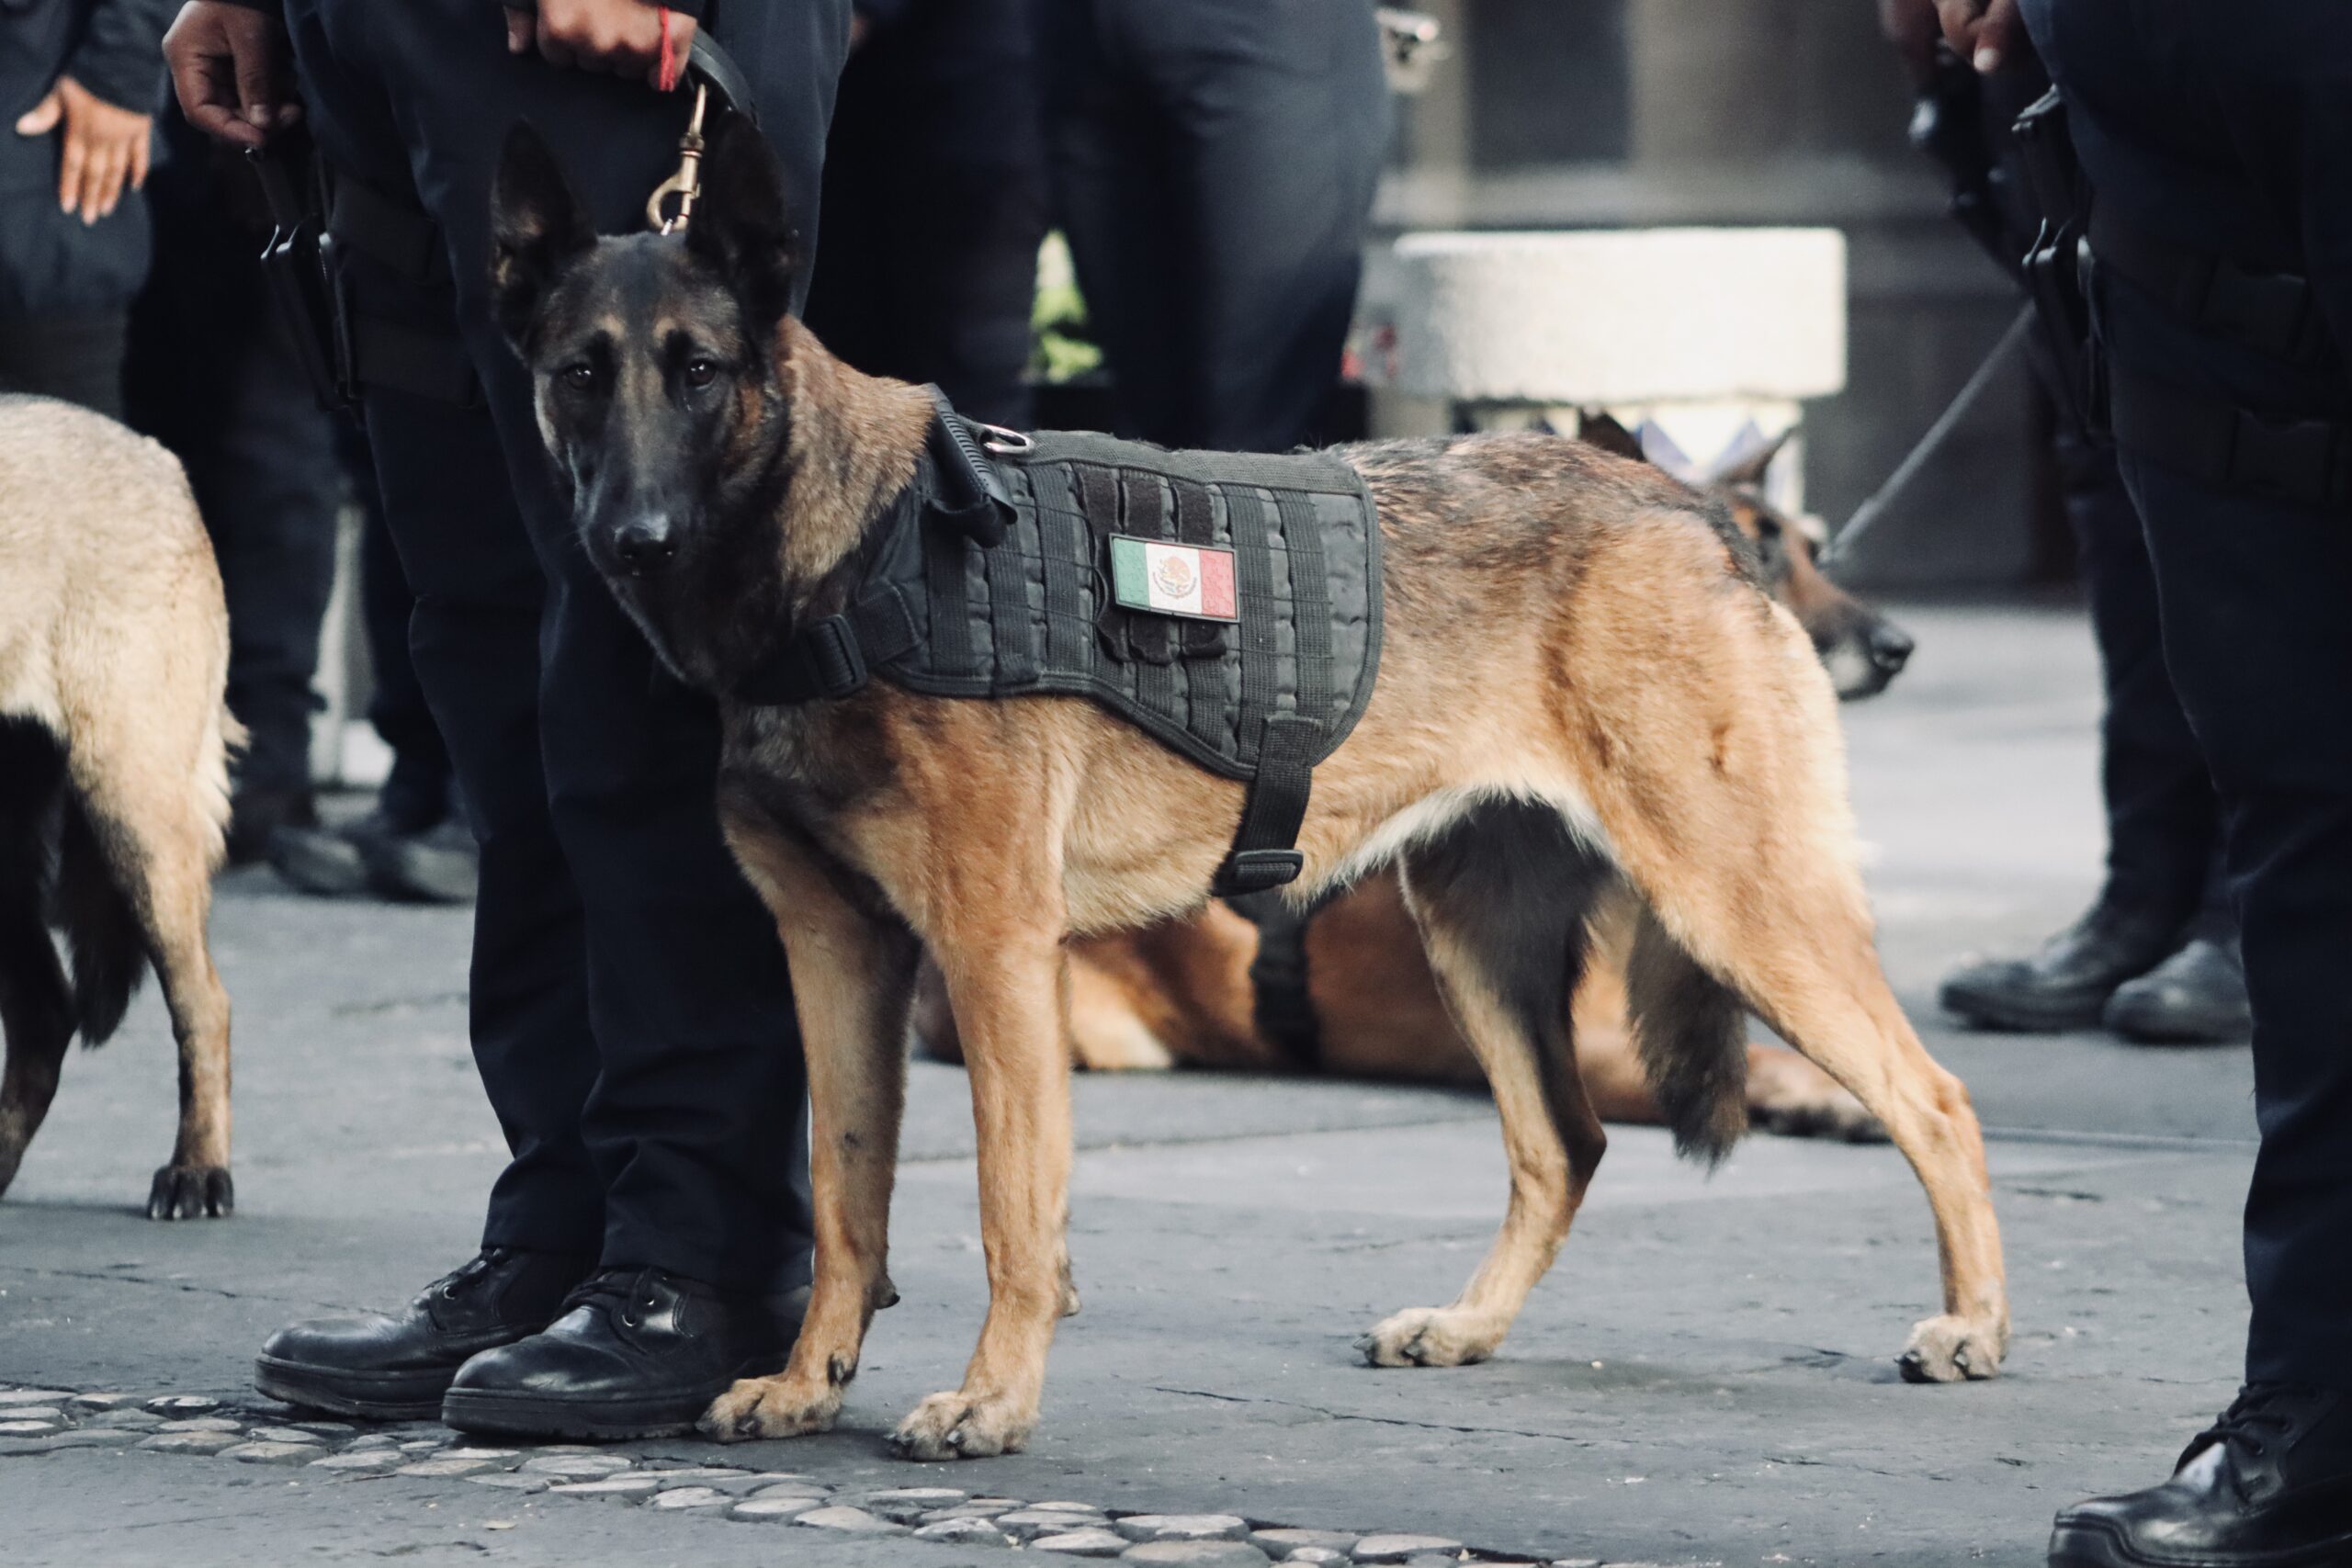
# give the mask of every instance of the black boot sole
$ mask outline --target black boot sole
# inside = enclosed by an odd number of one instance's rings
[[[431,1420],[440,1416],[443,1398],[458,1370],[454,1367],[444,1372],[372,1373],[293,1362],[265,1355],[256,1359],[254,1383],[260,1393],[290,1404],[334,1414],[383,1421]]]
[[[2178,1568],[2184,1560],[2175,1555],[2160,1558],[2141,1555],[2115,1532],[2098,1526],[2061,1524],[2054,1527],[2047,1558],[2048,1568]],[[2256,1554],[2239,1554],[2199,1560],[2211,1568],[2335,1568],[2352,1556],[2352,1533],[2299,1549]]]
[[[451,1389],[436,1408],[444,1424],[466,1433],[488,1436],[605,1441],[690,1435],[706,1409],[737,1380],[731,1378],[703,1390],[620,1400],[565,1400],[523,1391]]]
[[[2018,1032],[2062,1032],[2098,1028],[2109,996],[2042,999],[1995,995],[1948,985],[1939,993],[1939,1006],[1962,1021],[1981,1029]]]

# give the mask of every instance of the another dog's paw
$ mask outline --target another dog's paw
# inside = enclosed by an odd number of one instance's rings
[[[1781,1135],[1832,1138],[1851,1142],[1884,1142],[1887,1136],[1884,1127],[1854,1096],[1812,1063],[1786,1050],[1751,1046],[1747,1100],[1750,1125]]]
[[[1925,1319],[1915,1326],[1909,1346],[1897,1361],[1904,1379],[1912,1382],[1941,1382],[1986,1380],[1996,1376],[2004,1353],[2006,1336],[1996,1325],[1948,1314]]]
[[[1355,1345],[1370,1365],[1386,1367],[1464,1365],[1485,1360],[1499,1344],[1503,1336],[1489,1315],[1450,1307],[1406,1309],[1378,1324]]]
[[[811,1393],[784,1374],[770,1378],[741,1380],[718,1398],[696,1424],[701,1433],[721,1442],[786,1438],[831,1430],[842,1403],[840,1390],[827,1383]]]
[[[234,1208],[233,1182],[226,1167],[167,1166],[158,1170],[153,1180],[145,1212],[150,1220],[164,1220],[230,1217]]]
[[[1024,1409],[1004,1395],[971,1396],[958,1390],[929,1395],[905,1418],[889,1440],[898,1457],[918,1461],[939,1461],[992,1456],[1021,1451],[1035,1422],[1035,1408]]]

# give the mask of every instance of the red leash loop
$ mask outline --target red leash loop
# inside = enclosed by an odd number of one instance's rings
[[[664,6],[658,10],[660,32],[660,53],[657,75],[657,89],[664,94],[673,91],[677,85],[680,74],[674,54],[672,24],[673,12]]]

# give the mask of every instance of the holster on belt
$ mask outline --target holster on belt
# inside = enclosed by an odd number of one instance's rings
[[[325,173],[311,138],[298,127],[273,137],[266,144],[245,153],[266,203],[272,227],[260,258],[268,290],[321,407],[332,412],[349,409],[356,401],[349,374],[348,333],[338,289],[331,283],[322,248],[327,216]]]
[[[2040,218],[2036,233],[2023,262],[2022,275],[2068,414],[2085,434],[2104,438],[2108,429],[2106,376],[2092,330],[2093,259],[2086,240],[2090,196],[2068,130],[2065,107],[2055,88],[2032,103],[2016,120],[2015,131],[2025,169],[2031,205]]]

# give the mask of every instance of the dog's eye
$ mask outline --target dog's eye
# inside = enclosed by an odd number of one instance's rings
[[[717,378],[719,369],[717,362],[707,357],[696,357],[686,364],[684,374],[686,384],[691,388],[698,389],[708,387]]]
[[[599,370],[593,364],[582,362],[566,367],[560,374],[562,380],[569,388],[584,391],[594,389],[600,380]]]

